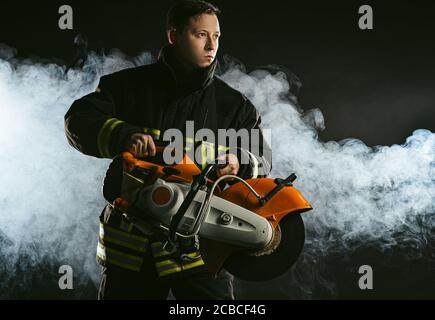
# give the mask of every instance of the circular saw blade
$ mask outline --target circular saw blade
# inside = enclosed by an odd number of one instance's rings
[[[293,264],[295,263],[301,252],[305,241],[305,230],[303,220],[299,213],[294,213],[288,215],[281,220],[279,224],[281,231],[281,241],[277,248],[270,254],[259,256],[250,255],[245,252],[235,254],[226,260],[223,267],[230,273],[240,279],[250,281],[267,281],[275,278],[283,274],[290,269]]]

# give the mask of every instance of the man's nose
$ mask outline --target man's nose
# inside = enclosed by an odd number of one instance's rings
[[[217,47],[217,40],[214,39],[210,37],[208,37],[208,40],[206,44],[206,50],[211,51],[215,51]]]

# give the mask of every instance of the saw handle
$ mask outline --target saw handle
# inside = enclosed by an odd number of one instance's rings
[[[164,247],[170,251],[169,246],[174,246],[176,239],[176,232],[181,221],[195,197],[198,192],[202,187],[207,185],[208,179],[208,175],[212,172],[218,167],[227,164],[220,164],[215,163],[211,164],[208,164],[204,170],[200,174],[193,177],[193,181],[190,189],[183,202],[179,208],[176,214],[172,217],[170,225],[169,230],[168,242],[165,243]]]
[[[164,150],[167,146],[170,146],[171,142],[162,140],[156,140],[158,139],[152,141],[154,142],[156,149],[156,155],[154,156],[141,157],[137,157],[136,159],[152,163],[160,164],[164,164],[163,158],[163,154]]]
[[[276,194],[283,188],[286,186],[292,186],[292,182],[298,177],[293,173],[284,179],[280,179],[280,178],[275,179],[275,184],[276,182],[277,186],[273,188],[270,192],[260,199],[259,200],[260,204],[263,205],[266,203]]]

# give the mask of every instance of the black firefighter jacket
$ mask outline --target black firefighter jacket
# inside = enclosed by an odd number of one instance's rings
[[[123,150],[125,142],[133,133],[140,132],[152,135],[156,138],[162,138],[165,129],[176,128],[185,133],[186,120],[194,120],[195,132],[203,127],[213,130],[217,138],[217,129],[260,129],[260,145],[259,152],[237,148],[239,160],[242,154],[248,152],[249,164],[241,165],[238,175],[244,179],[267,176],[271,169],[271,149],[264,140],[260,128],[261,118],[254,106],[243,94],[229,86],[214,73],[218,64],[217,58],[209,67],[197,69],[189,79],[183,79],[179,64],[174,54],[172,45],[166,45],[160,51],[156,63],[124,70],[101,77],[97,90],[75,101],[65,115],[65,131],[69,144],[80,152],[93,157],[115,159]],[[103,223],[110,223],[110,211],[107,206],[101,217]],[[262,174],[257,174],[259,166],[263,166]],[[105,198],[110,202],[114,199],[105,194]]]
[[[127,138],[137,132],[153,133],[159,138],[167,128],[176,128],[185,133],[185,123],[189,120],[194,121],[195,132],[202,128],[212,129],[217,138],[217,129],[249,129],[254,128],[260,130],[260,146],[250,153],[255,159],[250,158],[250,165],[241,165],[238,176],[246,179],[252,177],[254,165],[263,167],[262,174],[257,177],[267,176],[271,169],[271,150],[264,139],[260,128],[261,118],[255,107],[243,94],[229,86],[214,73],[218,62],[216,58],[209,67],[197,70],[190,81],[179,80],[178,64],[173,55],[172,45],[166,45],[161,49],[156,63],[125,70],[101,77],[97,90],[75,101],[65,115],[65,131],[69,144],[84,154],[101,158],[113,158],[122,151]]]

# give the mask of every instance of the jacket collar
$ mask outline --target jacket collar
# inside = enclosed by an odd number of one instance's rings
[[[202,68],[195,68],[193,71],[191,76],[187,79],[186,79],[181,71],[181,67],[179,62],[175,56],[174,48],[172,44],[167,44],[160,49],[158,56],[157,61],[165,66],[169,70],[176,87],[178,91],[187,91],[189,92],[206,88],[210,84],[212,83],[215,75],[216,68],[218,64],[217,57],[208,67]]]

